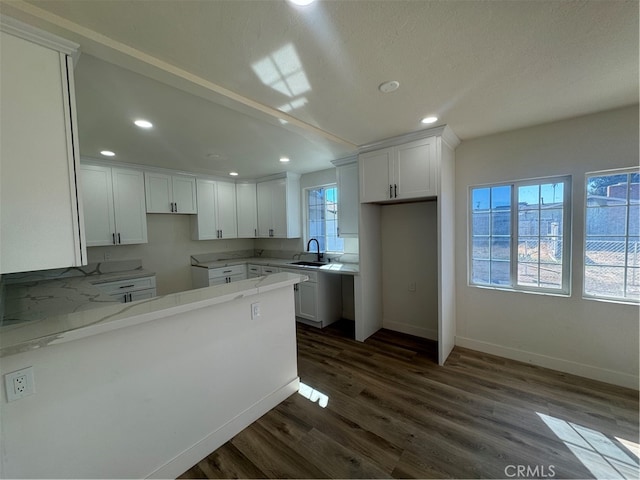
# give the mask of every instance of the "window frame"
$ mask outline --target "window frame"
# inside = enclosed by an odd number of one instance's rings
[[[602,176],[625,175],[640,173],[640,167],[627,167],[623,168],[585,172],[583,185],[584,205],[583,253],[582,258],[582,299],[601,301],[616,303],[636,305],[640,304],[640,299],[625,297],[607,296],[600,294],[587,293],[586,289],[587,285],[587,243],[589,238],[587,234],[588,230],[588,212],[589,208],[588,203],[588,181],[590,177]],[[632,205],[629,197],[631,183],[628,179],[627,184],[627,202],[625,205],[627,209],[625,220],[625,255],[624,276],[625,288],[627,281],[627,276],[629,267],[627,245],[629,237],[630,206]]]
[[[314,237],[310,237],[309,232],[309,199],[308,192],[311,190],[336,188],[336,229],[338,222],[339,212],[337,208],[338,202],[338,196],[339,194],[337,182],[333,183],[330,183],[310,186],[303,188],[303,199],[304,205],[303,212],[303,220],[304,224],[303,233],[304,237],[303,238],[304,243],[303,247],[305,248],[311,238],[316,238]],[[326,250],[320,249],[321,253],[332,254],[344,254],[344,239],[338,236],[335,236],[343,241],[343,251]]]
[[[549,177],[543,177],[510,181],[472,185],[468,187],[467,218],[467,285],[473,287],[527,293],[543,294],[567,297],[571,297],[571,263],[572,223],[572,175],[556,175]],[[562,263],[561,288],[553,288],[518,284],[518,276],[519,214],[518,189],[522,187],[549,184],[560,183],[564,185],[563,189],[562,210],[563,214],[562,223],[562,235],[558,235],[562,240]],[[510,210],[510,220],[509,285],[503,285],[473,282],[473,193],[474,189],[501,187],[511,187]],[[541,237],[538,230],[538,242]]]

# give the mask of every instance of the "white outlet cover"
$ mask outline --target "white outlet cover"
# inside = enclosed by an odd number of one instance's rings
[[[5,388],[7,396],[7,401],[11,402],[35,393],[35,388],[33,367],[29,367],[6,374],[5,375]]]

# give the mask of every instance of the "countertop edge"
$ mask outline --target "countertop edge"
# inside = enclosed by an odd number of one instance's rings
[[[0,358],[52,345],[60,344],[119,329],[137,325],[198,309],[228,302],[241,298],[256,295],[277,289],[286,287],[309,279],[303,274],[292,274],[284,272],[267,276],[235,282],[228,284],[208,287],[165,295],[129,304],[117,304],[123,305],[122,309],[109,313],[105,312],[109,307],[100,308],[89,310],[79,313],[85,315],[89,312],[96,313],[98,318],[101,311],[108,314],[91,324],[66,331],[54,332],[11,344],[0,346]],[[189,300],[188,297],[198,297],[209,293],[215,296],[199,299]],[[158,310],[135,312],[135,310],[148,310],[154,303],[158,304]],[[163,308],[160,304],[173,302],[177,304]]]

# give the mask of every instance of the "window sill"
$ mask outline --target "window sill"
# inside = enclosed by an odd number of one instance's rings
[[[468,283],[467,286],[473,288],[477,288],[486,290],[490,290],[513,293],[528,294],[547,296],[559,297],[563,298],[567,298],[572,297],[570,293],[563,292],[543,291],[537,291],[518,289],[503,287],[480,285]]]
[[[583,295],[581,299],[606,303],[610,303],[624,305],[628,305],[637,307],[640,306],[640,302],[632,300],[626,299],[622,299],[602,297],[591,296]]]

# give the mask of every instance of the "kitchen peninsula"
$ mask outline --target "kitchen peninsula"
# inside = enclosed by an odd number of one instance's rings
[[[4,326],[1,330],[2,375],[29,365],[34,368],[36,393],[14,402],[3,403],[1,433],[4,448],[1,477],[175,477],[298,389],[293,291],[293,285],[307,279],[302,275],[283,273],[158,297],[129,304],[107,302],[102,306]]]

